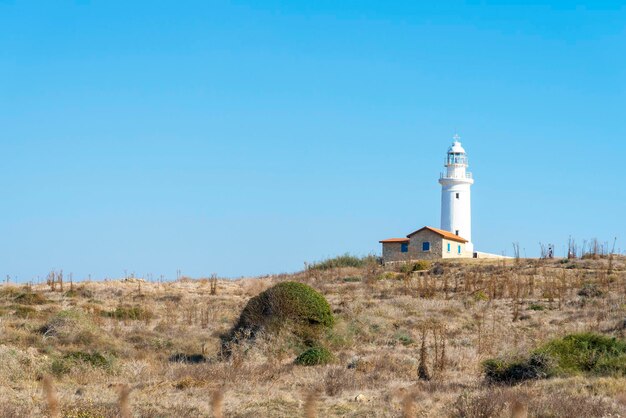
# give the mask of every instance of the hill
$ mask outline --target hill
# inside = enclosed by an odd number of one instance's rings
[[[606,416],[626,415],[626,381],[621,364],[596,374],[595,369],[574,369],[548,376],[532,376],[513,383],[495,383],[486,379],[485,362],[526,358],[539,348],[567,335],[584,332],[622,339],[626,331],[626,259],[620,257],[578,260],[468,260],[383,268],[372,260],[320,263],[296,274],[237,280],[185,279],[164,283],[148,282],[138,279],[67,284],[24,286],[0,286],[0,417],[55,415],[72,417],[155,416],[195,417],[199,416],[270,417],[317,416],[369,417],[434,416],[471,417],[526,416]],[[330,363],[308,367],[293,362],[306,348],[286,332],[261,333],[234,346],[228,356],[222,355],[223,342],[249,300],[275,284],[287,281],[305,283],[326,297],[334,316],[334,327],[323,335],[324,350],[331,352]],[[47,387],[48,403],[41,392],[42,386]]]

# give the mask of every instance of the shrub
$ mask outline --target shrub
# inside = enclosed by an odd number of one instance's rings
[[[604,292],[598,288],[596,284],[588,284],[590,283],[586,284],[578,291],[578,295],[587,298],[592,298],[599,297],[603,296]]]
[[[84,312],[76,309],[71,309],[58,312],[43,326],[38,331],[48,337],[56,337],[60,343],[64,345],[79,345],[92,345],[95,341],[99,339],[100,331],[99,329]]]
[[[437,276],[442,275],[443,275],[445,271],[443,267],[440,263],[436,263],[431,270],[430,273]]]
[[[39,305],[44,304],[50,301],[42,294],[37,292],[33,292],[30,287],[25,286],[21,288],[18,288],[14,286],[2,286],[0,289],[0,298],[11,300],[16,303],[24,305]]]
[[[86,299],[92,298],[94,294],[92,290],[88,289],[84,286],[80,286],[73,289],[71,289],[65,292],[65,296],[68,297],[77,297],[88,298]]]
[[[66,354],[60,358],[53,360],[51,367],[51,372],[57,376],[61,376],[69,373],[74,368],[81,365],[108,370],[112,368],[115,358],[111,355],[104,355],[98,352],[93,352],[73,351]]]
[[[331,328],[334,324],[334,318],[328,303],[322,295],[306,284],[294,282],[284,282],[276,285],[251,299],[242,312],[236,328],[256,330],[264,328],[271,323],[289,320],[300,323],[320,326]]]
[[[398,273],[389,271],[381,274],[377,277],[377,279],[382,280],[389,280],[400,279],[402,275]]]
[[[0,286],[0,298],[7,299],[12,298],[16,297],[15,296],[19,291],[17,287],[9,285],[5,285],[7,286]]]
[[[589,374],[603,376],[621,376],[626,375],[626,342],[614,338],[592,333],[579,333],[566,336],[549,342],[535,350],[527,358],[521,357],[510,360],[500,358],[487,360],[483,364],[483,369],[487,380],[492,382],[515,383],[526,380],[546,378],[557,375]]]
[[[489,300],[489,298],[485,292],[481,290],[479,290],[473,294],[473,297],[476,302]]]
[[[63,357],[66,359],[75,362],[82,362],[90,365],[93,367],[103,368],[107,369],[111,367],[113,359],[109,356],[107,357],[102,354],[98,352],[89,353],[80,351],[76,351],[68,353]]]
[[[549,355],[538,353],[534,353],[527,358],[502,359],[502,358],[486,360],[483,364],[486,379],[491,382],[513,384],[528,380],[541,379],[549,377],[554,374],[554,361]]]
[[[196,364],[206,362],[207,358],[202,354],[194,354],[176,353],[169,357],[169,362],[180,363]]]
[[[487,390],[476,392],[464,391],[451,406],[451,418],[487,418],[508,416],[515,417],[527,416],[532,417],[568,418],[573,417],[599,417],[622,416],[621,408],[609,399],[586,395],[573,395],[564,391],[556,390],[532,392],[525,388],[488,388]],[[515,414],[512,406],[516,404],[523,405],[528,409],[525,414]]]
[[[120,320],[147,320],[151,319],[153,315],[151,311],[147,309],[140,306],[118,306],[114,311],[108,312],[102,312],[102,315]]]
[[[33,292],[28,290],[23,292],[20,292],[15,296],[14,300],[18,303],[25,305],[40,305],[45,304],[49,302],[45,296],[40,293]]]
[[[35,309],[29,306],[19,305],[12,305],[8,307],[13,310],[13,314],[17,317],[26,319],[35,317],[39,313]]]
[[[228,336],[223,337],[223,344],[243,338],[254,338],[257,333],[262,330],[267,333],[276,333],[284,328],[288,328],[309,346],[318,339],[324,330],[331,329],[335,322],[330,306],[324,297],[308,285],[295,282],[282,282],[270,288],[249,300],[242,312],[236,324]]]
[[[308,349],[302,353],[296,358],[294,362],[298,365],[309,366],[321,365],[330,363],[335,358],[332,354],[326,347],[312,347]]]
[[[538,304],[534,303],[529,306],[530,311],[531,310],[536,311],[544,311],[546,307],[540,304]]]
[[[413,339],[409,334],[402,332],[395,334],[396,339],[402,344],[402,345],[407,346],[414,344],[415,341]]]
[[[451,406],[451,418],[487,418],[496,417],[502,414],[506,406],[504,402],[494,396],[495,394],[490,392],[488,396],[481,394],[473,394],[468,391],[464,391]],[[500,402],[494,402],[495,397]]]
[[[419,260],[419,261],[404,263],[400,266],[400,271],[403,273],[410,273],[412,272],[428,270],[430,267],[430,262],[425,260]]]
[[[568,335],[560,339],[554,339],[536,351],[547,354],[556,359],[558,367],[560,373],[565,374],[589,373],[601,375],[623,375],[626,371],[626,342],[614,338],[592,333],[581,333]]]
[[[347,267],[354,267],[359,268],[372,263],[378,263],[379,261],[377,257],[372,255],[361,257],[354,256],[347,253],[346,254],[311,264],[308,267],[309,270],[326,270],[334,268]]]
[[[72,366],[70,362],[66,361],[62,358],[58,358],[53,360],[50,367],[51,373],[58,377],[65,375],[71,372]]]

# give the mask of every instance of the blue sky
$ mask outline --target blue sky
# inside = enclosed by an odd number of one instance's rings
[[[626,192],[624,171],[626,148],[626,6],[621,2],[516,2],[314,1],[40,1],[0,0],[0,263],[0,273],[28,281],[57,268],[78,277],[121,277],[125,272],[173,278],[178,270],[195,277],[214,273],[231,277],[298,270],[304,263],[347,252],[359,254],[380,253],[379,239],[404,235],[424,225],[439,226],[440,190],[437,179],[453,133],[460,133],[476,179],[473,189],[473,238],[477,250],[512,254],[512,242],[518,241],[529,257],[538,255],[540,242],[552,242],[561,254],[568,238],[617,240],[617,248],[626,249]]]

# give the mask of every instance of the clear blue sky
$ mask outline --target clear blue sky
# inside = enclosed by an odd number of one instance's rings
[[[302,269],[303,263],[342,253],[380,253],[379,239],[404,235],[424,225],[439,226],[440,188],[437,179],[453,133],[459,131],[477,181],[473,187],[473,239],[478,250],[512,254],[512,241],[519,241],[529,257],[538,255],[540,242],[553,242],[561,254],[570,234],[580,241],[595,237],[626,249],[626,7],[623,2],[389,1],[52,1],[0,0],[0,273],[26,281],[58,268],[79,277],[120,277],[126,271],[174,278],[177,269],[194,277],[215,273],[232,277]]]

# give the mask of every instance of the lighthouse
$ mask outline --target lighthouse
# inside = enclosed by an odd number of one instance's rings
[[[471,208],[470,189],[474,181],[471,173],[467,171],[468,165],[468,160],[467,155],[459,140],[459,136],[455,134],[453,144],[449,147],[445,161],[445,171],[440,174],[439,182],[442,187],[441,222],[441,229],[452,233],[467,240],[465,247],[465,251],[471,254],[473,253],[473,247],[471,235]]]

